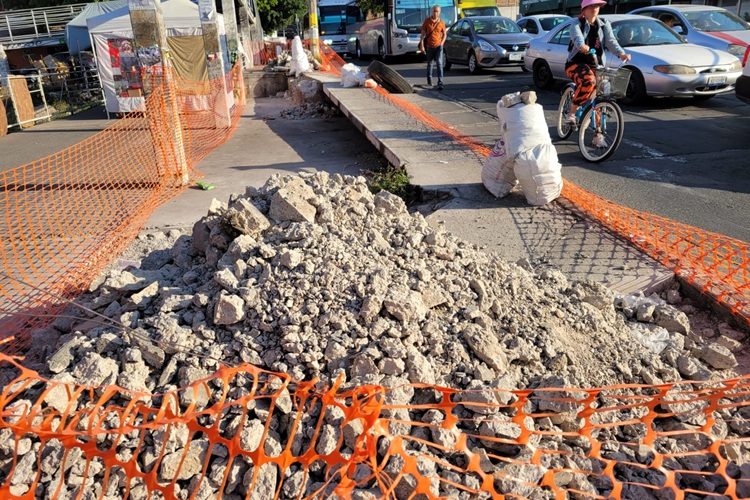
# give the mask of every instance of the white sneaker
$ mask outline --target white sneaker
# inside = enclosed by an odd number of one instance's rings
[[[577,118],[575,113],[570,113],[564,118],[564,123],[568,125],[576,125],[577,121]]]
[[[608,146],[607,142],[602,134],[598,133],[594,137],[592,141],[593,146],[597,148],[604,148],[608,147]]]

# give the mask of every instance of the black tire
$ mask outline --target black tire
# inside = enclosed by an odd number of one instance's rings
[[[378,45],[378,53],[377,58],[381,61],[385,61],[386,57],[385,45],[383,40],[379,38]]]
[[[413,88],[403,77],[394,70],[380,61],[375,60],[371,62],[368,68],[368,72],[371,78],[391,93],[399,93],[406,94],[413,93]]]
[[[534,62],[532,73],[533,83],[540,89],[548,89],[552,87],[554,83],[554,79],[550,68],[546,61],[542,60]]]
[[[450,69],[451,67],[451,63],[448,61],[446,53],[444,47],[442,53],[443,65],[443,69],[446,71]]]
[[[634,105],[642,103],[647,97],[645,82],[643,77],[639,71],[632,68],[627,68],[632,70],[625,96],[619,100],[624,104],[629,105]]]
[[[475,54],[473,50],[469,52],[467,61],[468,69],[470,74],[475,74],[479,73],[481,69],[479,65]]]
[[[564,120],[570,109],[571,104],[574,91],[572,87],[566,86],[562,94],[558,109],[557,126],[557,131],[559,138],[565,140],[571,135],[575,127],[572,125],[564,123]]]
[[[622,140],[624,132],[624,118],[621,109],[615,102],[607,101],[599,101],[593,108],[589,107],[584,110],[579,127],[579,148],[584,158],[591,162],[601,162],[610,157],[618,148]],[[598,147],[593,145],[593,138],[598,133],[602,134],[606,144]],[[591,123],[593,113],[600,117],[598,127],[593,127]]]

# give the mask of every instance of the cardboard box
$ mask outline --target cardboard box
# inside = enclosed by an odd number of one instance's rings
[[[128,94],[128,97],[142,97],[143,95],[142,89],[138,88],[133,89],[131,88],[127,90]]]

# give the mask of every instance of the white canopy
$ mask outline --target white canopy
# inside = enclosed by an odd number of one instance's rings
[[[105,97],[106,108],[110,112],[129,112],[143,109],[143,99],[141,93],[138,61],[132,47],[133,34],[128,7],[125,7],[88,19],[87,24],[97,59],[97,65]],[[188,80],[208,80],[208,75],[198,6],[189,0],[165,0],[160,3],[174,70],[180,76]],[[222,52],[221,56],[225,63],[225,68],[229,69],[223,17],[217,13],[217,27],[221,38]],[[200,109],[206,109],[208,96],[195,96],[193,105]]]

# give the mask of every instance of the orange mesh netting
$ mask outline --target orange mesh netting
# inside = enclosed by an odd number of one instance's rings
[[[0,279],[2,337],[6,339],[3,351],[17,352],[24,340],[13,332],[45,323],[58,311],[62,302],[51,295],[69,298],[80,292],[132,241],[155,208],[187,187],[190,180],[201,176],[194,168],[198,162],[230,136],[245,106],[245,91],[240,67],[235,67],[226,77],[227,90],[235,97],[231,100],[230,116],[218,125],[214,102],[223,91],[222,82],[181,83],[182,89],[167,81],[154,81],[154,91],[145,104],[148,111],[131,113],[88,139],[47,157],[0,174],[0,203],[3,208],[0,226],[0,254],[4,271]],[[177,96],[177,119],[172,119],[170,92]],[[176,145],[178,136],[183,138],[184,152]],[[170,123],[181,124],[173,128]]]
[[[621,386],[587,389],[490,390],[464,391],[424,385],[407,385],[392,389],[374,386],[344,388],[341,381],[328,388],[314,381],[302,382],[249,365],[221,366],[213,359],[200,357],[201,366],[216,372],[171,391],[152,393],[130,387],[76,385],[70,379],[46,380],[11,354],[22,349],[21,338],[58,311],[63,298],[76,295],[126,246],[156,206],[186,187],[185,176],[196,179],[195,163],[228,137],[242,110],[245,96],[240,75],[231,73],[225,82],[237,99],[230,109],[229,131],[221,111],[230,100],[221,84],[159,84],[147,104],[148,113],[135,113],[84,142],[52,156],[3,174],[2,256],[6,275],[2,278],[4,353],[0,353],[0,498],[254,498],[514,498],[547,499],[588,498],[750,498],[750,430],[749,377],[720,381]],[[660,229],[654,232],[632,222],[620,228],[651,252],[663,237],[672,244],[661,251],[688,277],[704,273],[683,271],[707,255],[666,234],[684,234],[656,217],[638,214]],[[622,209],[566,184],[566,195],[605,221],[627,215]],[[394,96],[398,105],[475,150],[487,153],[487,148]],[[344,63],[323,48],[323,66],[334,72]],[[181,126],[177,131],[166,126],[176,110]],[[725,287],[723,281],[706,272],[711,287]],[[178,93],[178,110],[169,106],[171,92]],[[132,341],[139,335],[130,330],[118,333]],[[184,150],[174,146],[178,136],[184,137]],[[705,240],[719,241],[717,235],[700,235]]]

